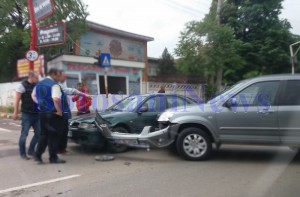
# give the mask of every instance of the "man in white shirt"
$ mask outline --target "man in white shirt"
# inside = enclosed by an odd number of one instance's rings
[[[64,83],[66,80],[66,75],[65,71],[61,71],[61,72],[60,76],[58,85],[59,84],[63,92],[67,95],[77,95],[86,97],[91,98],[91,95],[84,93],[74,88],[69,88],[64,85]],[[63,135],[61,139],[61,141],[59,145],[59,153],[64,154],[67,152],[66,147],[67,149],[68,133],[68,119],[65,119],[63,125]]]

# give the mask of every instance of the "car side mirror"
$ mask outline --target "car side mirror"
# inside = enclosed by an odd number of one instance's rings
[[[148,105],[144,105],[139,109],[139,113],[147,112],[148,110]]]
[[[237,104],[237,99],[233,97],[234,98],[231,98],[224,103],[224,107],[229,108],[229,109],[233,107],[231,106],[236,106]]]

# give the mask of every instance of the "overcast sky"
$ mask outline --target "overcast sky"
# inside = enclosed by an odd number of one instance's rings
[[[100,1],[92,0],[82,0],[88,7],[88,11],[90,14],[88,20],[122,30],[146,36],[153,37],[154,41],[148,43],[148,57],[160,57],[165,47],[166,47],[172,55],[174,49],[178,43],[180,32],[184,30],[185,23],[194,20],[202,20],[209,9],[211,1],[207,0],[155,0],[151,1],[137,0],[104,0]],[[300,33],[300,20],[299,16],[300,8],[300,0],[284,0],[281,18],[287,18],[293,27],[292,32],[299,35]]]

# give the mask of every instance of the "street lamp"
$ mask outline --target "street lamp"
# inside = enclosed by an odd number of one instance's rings
[[[300,40],[299,42],[294,43],[290,45],[290,49],[291,59],[292,70],[292,74],[296,73],[295,72],[295,57],[300,48],[300,45],[295,52],[294,54],[293,51],[293,46],[299,44],[300,44]]]

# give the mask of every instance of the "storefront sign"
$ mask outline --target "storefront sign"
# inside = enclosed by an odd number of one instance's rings
[[[54,5],[53,0],[33,0],[34,13],[36,22],[38,22],[46,18],[51,15],[54,11]]]
[[[27,77],[30,70],[29,66],[29,62],[28,60],[24,58],[17,61],[17,70],[18,78]],[[34,62],[34,71],[38,72],[41,76],[42,75],[44,74],[43,70],[44,66],[44,56],[42,55],[40,55],[38,59],[35,61]]]
[[[67,64],[67,70],[70,71],[82,71],[103,72],[104,74],[105,70],[106,69],[96,66],[92,65],[74,64]],[[118,67],[112,67],[108,69],[107,72],[117,74],[127,74],[125,75],[132,74],[138,74],[137,70],[135,69],[124,68]]]
[[[42,47],[56,45],[64,44],[65,42],[65,35],[66,37],[65,30],[65,23],[61,22],[62,23],[59,23],[42,27],[39,27],[37,31],[37,47]]]

